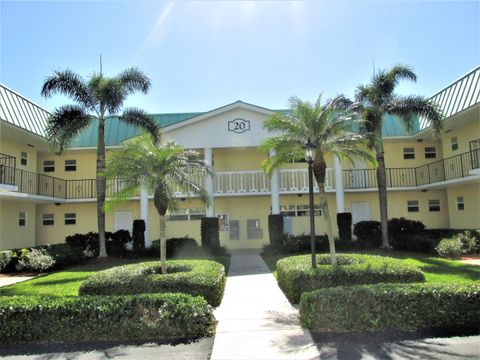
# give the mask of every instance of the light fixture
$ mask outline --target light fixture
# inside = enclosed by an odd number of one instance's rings
[[[309,163],[313,162],[315,158],[315,145],[312,143],[310,138],[308,138],[306,143],[304,147],[305,149],[305,160]]]

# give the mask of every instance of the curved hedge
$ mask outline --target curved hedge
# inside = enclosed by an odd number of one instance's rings
[[[330,331],[340,332],[357,331],[386,331],[390,330],[407,331],[433,329],[456,330],[477,330],[480,323],[480,284],[461,285],[457,284],[378,284],[327,288],[302,294],[300,305],[300,318],[302,326],[317,331],[325,332]]]
[[[63,342],[99,340],[149,339],[180,338],[196,338],[213,335],[216,322],[211,308],[203,298],[182,294],[148,294],[133,296],[94,296],[72,297],[18,296],[0,297],[0,338],[3,344],[42,342]]]
[[[334,269],[330,264],[330,254],[317,255],[317,269],[311,269],[311,255],[292,256],[277,261],[277,281],[291,303],[298,303],[302,293],[322,288],[346,285],[352,285],[382,283],[394,283],[421,282],[425,280],[423,273],[416,267],[397,259],[379,256],[351,254],[337,254],[338,269]]]
[[[203,296],[211,306],[218,306],[222,300],[226,279],[224,266],[214,261],[202,260],[172,260],[167,262],[167,275],[161,275],[160,262],[156,261],[146,262],[121,266],[98,272],[87,279],[80,287],[79,295],[121,295],[132,294],[177,292]]]

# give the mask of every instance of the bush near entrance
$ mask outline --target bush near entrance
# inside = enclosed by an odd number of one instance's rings
[[[159,261],[153,261],[121,266],[98,272],[87,279],[80,287],[79,295],[128,295],[147,293],[183,293],[203,296],[210,305],[215,306],[219,305],[223,296],[226,279],[224,266],[214,261],[202,260],[168,260],[167,265],[167,275],[162,275]]]
[[[337,254],[337,261],[339,266],[335,269],[330,264],[330,256],[327,254],[317,255],[317,269],[311,269],[311,255],[292,256],[277,261],[277,278],[280,286],[291,303],[298,303],[302,293],[322,288],[363,284],[421,282],[425,280],[424,274],[415,266],[404,263],[402,260],[381,256],[350,254]]]
[[[42,342],[70,342],[94,340],[158,339],[175,338],[196,338],[213,335],[216,322],[211,308],[203,298],[182,294],[148,294],[133,296],[85,296],[81,297],[59,296],[0,296],[0,337],[3,344],[12,344]]]
[[[480,284],[472,284],[468,285],[454,284],[443,285],[437,284],[378,284],[370,285],[346,286],[322,289],[302,294],[300,305],[300,319],[302,326],[320,332],[379,331],[386,331],[390,330],[405,331],[425,330],[429,329],[453,331],[477,331],[480,323]]]

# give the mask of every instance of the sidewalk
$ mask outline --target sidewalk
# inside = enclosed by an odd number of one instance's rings
[[[211,360],[253,359],[257,360],[266,359],[273,360],[292,359],[305,360],[319,357],[319,353],[308,331],[301,328],[298,319],[298,311],[288,301],[278,286],[276,280],[258,253],[251,251],[239,251],[232,254],[224,297],[221,305],[215,312],[218,324]]]
[[[25,281],[33,278],[36,276],[0,276],[0,287],[2,287]]]

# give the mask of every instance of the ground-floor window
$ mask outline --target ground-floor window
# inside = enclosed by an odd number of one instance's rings
[[[434,200],[429,200],[429,211],[432,212],[439,212],[441,210],[440,205],[440,200],[436,200],[436,199]]]
[[[410,200],[408,201],[407,202],[407,211],[410,212],[419,212],[419,201],[417,200]]]
[[[462,196],[457,196],[456,200],[457,202],[457,210],[459,211],[463,211],[465,207],[464,204],[464,197]]]
[[[54,214],[50,214],[46,213],[48,214],[43,214],[42,219],[42,224],[45,226],[49,226],[54,225]]]
[[[258,219],[247,219],[247,238],[250,239],[262,239],[263,237],[263,231],[260,224],[260,220]]]
[[[19,219],[19,226],[26,226],[26,213],[24,212],[19,212],[18,221]]]
[[[292,217],[299,216],[309,216],[310,212],[310,208],[309,205],[283,205],[281,206],[280,207],[280,213],[284,215],[285,216]],[[314,206],[314,215],[317,216],[321,216],[321,210],[320,205],[316,204]]]
[[[206,216],[206,209],[204,208],[192,208],[188,209],[178,209],[171,211],[167,219],[170,221],[179,221],[198,220]]]
[[[65,225],[75,225],[76,223],[76,213],[65,213],[64,217],[64,221]]]

